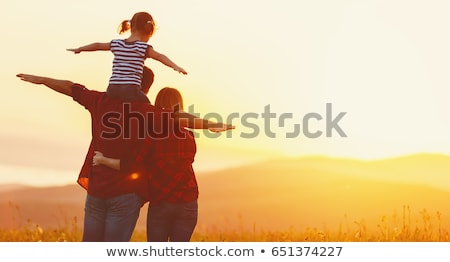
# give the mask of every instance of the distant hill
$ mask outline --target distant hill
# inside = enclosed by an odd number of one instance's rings
[[[79,185],[67,185],[69,186],[43,188],[39,187],[23,187],[13,191],[9,191],[0,193],[0,225],[7,228],[13,227],[24,226],[29,223],[38,224],[45,227],[58,227],[71,226],[72,222],[75,218],[79,221],[79,226],[82,225],[85,191]]]
[[[225,170],[202,176],[199,180],[201,193],[200,198],[202,208],[199,220],[209,225],[214,224],[219,227],[227,223],[236,227],[278,229],[291,227],[300,228],[314,227],[321,228],[328,227],[335,228],[347,224],[352,225],[356,222],[364,222],[376,227],[384,215],[392,220],[392,215],[397,214],[397,222],[401,220],[404,206],[413,223],[422,223],[420,213],[425,209],[434,217],[439,210],[443,223],[450,223],[450,207],[446,200],[450,195],[450,183],[447,183],[450,171],[450,157],[438,155],[427,155],[423,154],[376,161],[362,161],[321,157],[306,157],[294,159],[280,159],[243,167]]]
[[[24,185],[16,184],[6,184],[4,185],[0,184],[0,192],[4,192],[13,191],[26,187]]]
[[[450,156],[424,154],[374,161],[362,161],[321,157],[306,157],[291,159],[277,159],[256,164],[212,172],[197,174],[200,189],[198,230],[207,230],[216,228],[224,230],[277,230],[314,228],[333,229],[340,227],[351,227],[362,223],[375,228],[382,223],[397,223],[400,227],[406,217],[411,224],[423,223],[423,217],[427,215],[434,219],[439,212],[439,224],[450,229],[450,206],[447,201],[450,197],[450,182],[448,174],[450,170]],[[78,227],[82,226],[85,191],[77,185],[48,188],[20,188],[16,190],[0,191],[0,227],[13,227],[26,224],[28,220],[43,226],[72,226],[76,217]],[[141,214],[138,229],[145,228],[146,205]]]

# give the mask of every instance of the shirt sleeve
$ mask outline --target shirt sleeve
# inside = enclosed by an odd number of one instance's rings
[[[94,154],[93,140],[91,140],[88,151],[86,155],[85,160],[79,174],[77,181],[80,186],[87,190],[88,188],[88,184],[89,174],[91,173],[92,167],[92,161]]]
[[[99,99],[102,95],[103,93],[97,91],[93,91],[88,89],[84,86],[79,84],[74,84],[72,87],[72,94],[73,100],[77,102],[88,110],[91,111],[96,104]]]
[[[110,46],[110,50],[113,54],[114,53],[116,49],[116,45],[117,39],[113,39],[112,41],[111,39]]]

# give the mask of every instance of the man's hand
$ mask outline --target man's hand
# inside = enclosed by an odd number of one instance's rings
[[[63,94],[65,95],[72,96],[72,87],[74,84],[73,82],[66,80],[62,80],[46,77],[27,74],[20,73],[16,75],[18,77],[23,81],[35,84],[41,85],[41,84],[46,86],[53,90]]]
[[[20,74],[15,75],[18,77],[23,81],[29,82],[35,84],[44,84],[43,79],[42,77],[33,75],[25,74],[20,73]]]

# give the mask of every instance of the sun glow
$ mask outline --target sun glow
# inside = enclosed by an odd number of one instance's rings
[[[229,1],[220,4],[207,1],[184,2],[176,0],[178,8],[174,10],[172,2],[146,1],[123,6],[104,1],[83,1],[66,5],[54,0],[47,0],[21,5],[15,2],[0,11],[4,19],[15,26],[4,33],[5,39],[0,50],[3,85],[6,94],[1,99],[0,117],[5,124],[0,132],[0,141],[7,141],[0,151],[10,165],[24,155],[26,165],[35,165],[39,161],[61,157],[61,151],[44,153],[35,162],[26,148],[20,152],[16,149],[21,140],[33,140],[33,147],[43,148],[49,143],[68,143],[72,153],[84,155],[90,136],[90,114],[69,99],[42,87],[20,82],[14,75],[23,72],[71,80],[96,90],[105,91],[111,69],[112,55],[108,52],[98,52],[75,55],[65,49],[88,43],[122,37],[116,33],[117,24],[138,10],[149,10],[157,20],[158,30],[149,42],[157,50],[167,55],[188,71],[188,76],[181,75],[155,61],[145,61],[156,72],[156,79],[149,96],[152,102],[159,89],[165,86],[177,87],[182,93],[186,104],[195,104],[195,112],[204,117],[213,112],[225,121],[234,114],[235,130],[216,138],[200,137],[196,163],[198,167],[219,168],[280,156],[323,155],[361,159],[374,159],[423,152],[450,154],[450,122],[444,120],[450,107],[445,98],[450,96],[448,70],[450,37],[445,32],[450,19],[445,12],[450,4],[446,2],[423,3],[400,0],[385,2],[328,1],[326,5],[311,2],[293,1],[281,3],[275,1],[255,2]],[[328,137],[326,127],[341,111],[346,114],[338,123],[347,136],[343,137],[333,129],[333,136]],[[262,115],[267,105],[276,116],[270,120],[272,136]],[[317,138],[305,135],[305,130],[311,134],[321,130],[323,135]],[[327,120],[327,103],[332,105],[331,120]],[[296,130],[296,124],[301,132],[295,137],[287,137]],[[317,115],[305,122],[304,116],[311,113]],[[71,165],[79,166],[81,159],[74,158]],[[75,13],[83,13],[83,19],[73,19]],[[259,12],[253,12],[254,5],[259,5]],[[415,14],[420,14],[423,19],[417,20]],[[233,19],[229,19],[228,13],[233,13]],[[244,118],[251,115],[259,118]],[[219,156],[211,163],[214,155]]]

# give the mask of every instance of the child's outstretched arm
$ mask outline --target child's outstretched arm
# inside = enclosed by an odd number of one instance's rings
[[[110,42],[106,43],[100,43],[99,42],[90,44],[77,48],[67,49],[67,51],[70,51],[75,53],[76,54],[83,52],[94,51],[105,51],[110,50]]]
[[[177,65],[167,57],[167,56],[156,51],[151,47],[150,46],[147,50],[147,57],[158,61],[167,66],[172,68],[176,71],[185,75],[188,73],[182,68]]]

